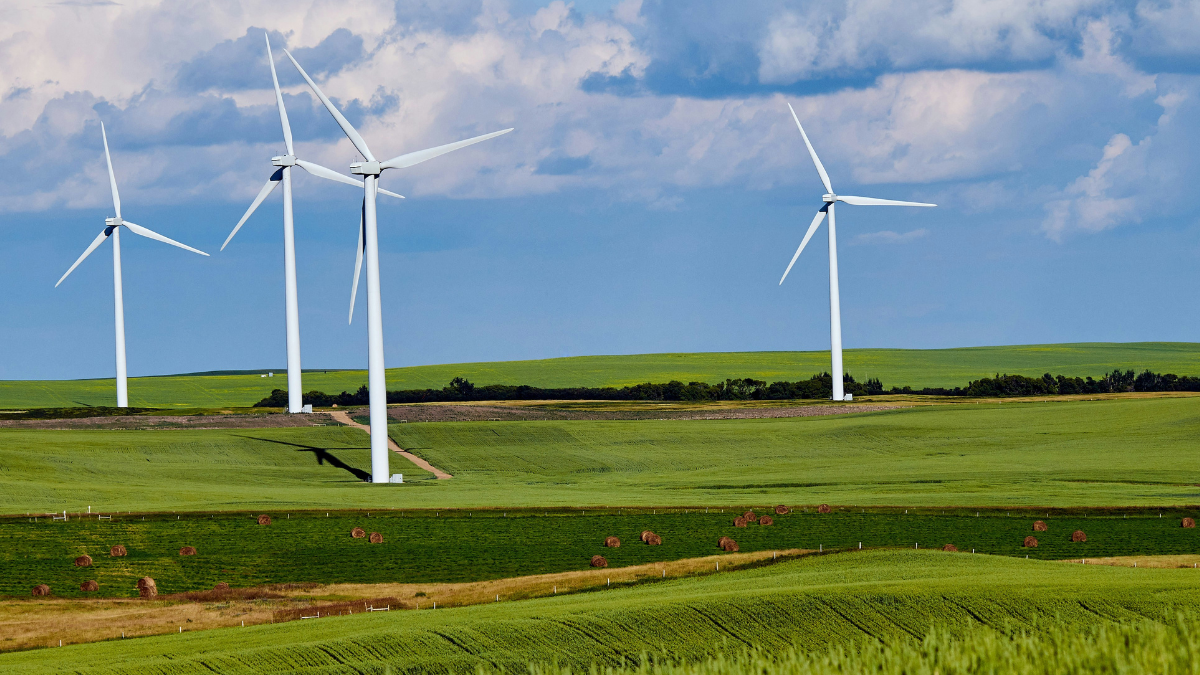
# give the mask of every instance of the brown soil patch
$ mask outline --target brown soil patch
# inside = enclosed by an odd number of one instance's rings
[[[612,548],[620,547],[621,543],[619,538],[615,536],[607,536],[604,541],[604,546]]]

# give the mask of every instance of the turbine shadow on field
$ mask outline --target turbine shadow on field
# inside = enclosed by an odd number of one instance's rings
[[[295,448],[300,452],[312,452],[319,465],[323,465],[327,462],[332,466],[347,471],[360,480],[367,481],[370,477],[370,473],[347,464],[331,453],[328,449],[286,441],[248,436],[238,436],[246,439],[278,444]]]

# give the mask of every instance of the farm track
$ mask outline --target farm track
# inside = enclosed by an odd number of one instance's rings
[[[804,556],[814,552],[790,548],[786,550],[726,554],[605,569],[594,569],[462,583],[278,584],[246,589],[233,589],[227,593],[203,592],[166,595],[153,602],[132,598],[75,599],[53,598],[0,598],[0,652],[54,646],[61,638],[63,645],[172,633],[182,628],[187,632],[225,627],[278,623],[318,614],[323,617],[362,612],[361,604],[400,610],[461,607],[503,601],[521,600],[593,590],[613,584],[618,586],[713,573],[719,562],[722,572]]]
[[[439,480],[450,479],[452,475],[435,467],[427,461],[416,455],[403,449],[388,435],[388,445],[391,450],[400,455],[422,470],[430,472]],[[362,430],[370,435],[371,431],[370,426],[353,421],[345,411],[334,411],[329,414],[334,420],[351,427]]]

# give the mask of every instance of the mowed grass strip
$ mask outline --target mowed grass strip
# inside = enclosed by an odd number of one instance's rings
[[[718,538],[733,537],[743,552],[801,550],[856,550],[863,547],[939,548],[951,543],[961,551],[1048,560],[1192,554],[1200,550],[1200,530],[1180,528],[1181,517],[1200,515],[1200,509],[1121,513],[1099,510],[1055,513],[1001,512],[904,513],[904,509],[844,509],[820,515],[814,509],[775,517],[774,525],[736,528],[731,521],[742,509],[675,510],[531,511],[380,512],[275,514],[272,526],[260,526],[251,515],[210,517],[199,515],[115,516],[113,521],[82,518],[65,522],[0,519],[0,595],[27,597],[35,584],[48,584],[56,597],[137,597],[136,579],[148,575],[156,580],[159,594],[209,590],[221,581],[240,588],[299,582],[327,584],[447,584],[586,570],[593,555],[603,555],[613,568],[719,555]],[[383,534],[383,544],[349,536],[354,527]],[[662,545],[644,545],[639,534],[648,529],[662,536]],[[78,585],[94,578],[101,586],[97,592],[83,592]],[[112,558],[108,552],[115,543],[127,547],[128,556]],[[93,559],[92,567],[75,567],[72,560],[86,554]],[[1022,542],[1029,534],[1038,537],[1039,547],[1026,549]],[[1035,517],[1049,524],[1047,532],[1033,532]],[[1074,530],[1086,531],[1087,542],[1071,542]],[[604,547],[607,536],[620,537],[620,547]],[[178,555],[183,546],[196,547],[197,556]]]
[[[921,505],[1183,505],[1200,503],[1200,455],[1193,451],[1200,432],[1200,396],[946,405],[876,412],[788,419],[495,422],[395,424],[388,429],[399,444],[455,476],[439,482],[394,453],[391,470],[407,477],[404,485],[372,485],[361,482],[370,467],[367,434],[343,427],[228,430],[66,431],[0,430],[0,513],[19,514],[58,511],[225,511],[250,509],[664,506],[768,504]]]
[[[830,369],[829,351],[691,353],[591,356],[522,361],[465,363],[394,368],[386,371],[389,390],[440,388],[455,377],[465,377],[477,384],[525,384],[542,387],[617,387],[647,382],[689,381],[722,382],[728,378],[752,378],[770,381],[805,379]],[[940,387],[964,386],[968,381],[1001,373],[1039,376],[1047,372],[1077,377],[1098,377],[1114,369],[1150,370],[1200,376],[1200,343],[1145,342],[1141,343],[1087,343],[977,347],[932,350],[850,349],[844,352],[845,369],[861,381],[871,377],[881,378],[885,386]],[[131,405],[145,407],[208,408],[251,405],[269,395],[273,388],[287,389],[286,373],[276,370],[273,377],[262,377],[262,373],[207,375],[180,375],[132,378],[129,388]],[[12,408],[113,405],[116,397],[112,378],[84,380],[0,381],[0,408]],[[319,390],[331,393],[356,390],[367,381],[365,370],[304,372],[304,391]]]
[[[1136,570],[951,553],[908,551],[814,557],[762,568],[590,593],[451,609],[378,613],[179,634],[0,655],[0,669],[14,673],[81,671],[100,673],[242,673],[267,672],[334,673],[400,671],[462,672],[484,664],[511,671],[551,660],[578,668],[636,662],[644,655],[667,652],[676,659],[695,660],[747,645],[774,651],[796,644],[805,652],[872,639],[887,644],[913,643],[935,627],[955,633],[980,624],[1007,631],[1082,628],[1114,622],[1161,619],[1173,611],[1200,608],[1195,570]]]

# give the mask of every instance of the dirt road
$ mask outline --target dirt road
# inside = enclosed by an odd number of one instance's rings
[[[407,459],[415,465],[420,468],[434,474],[437,479],[449,479],[453,476],[435,467],[425,460],[403,449],[389,436],[388,441],[389,448]],[[333,411],[328,414],[335,420],[348,426],[364,430],[369,434],[371,430],[369,425],[365,425],[355,422],[345,411]]]

